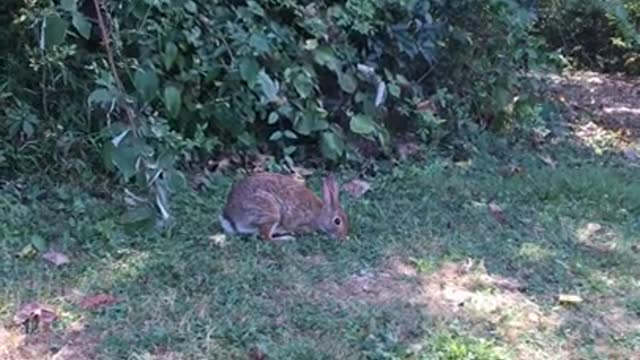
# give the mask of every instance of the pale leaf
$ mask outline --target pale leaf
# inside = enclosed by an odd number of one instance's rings
[[[355,179],[343,185],[343,189],[348,193],[354,198],[359,198],[363,196],[367,192],[371,189],[371,185],[367,182],[359,179]]]
[[[582,298],[576,295],[564,294],[560,294],[558,299],[561,304],[578,304],[583,302]]]
[[[49,250],[42,256],[45,260],[51,263],[56,266],[60,266],[69,263],[70,261],[67,255],[61,253],[54,250]]]

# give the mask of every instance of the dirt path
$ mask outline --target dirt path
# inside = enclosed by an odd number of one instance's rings
[[[640,79],[621,75],[612,75],[590,72],[575,72],[559,75],[550,75],[546,76],[552,96],[566,106],[565,111],[566,119],[574,125],[580,127],[591,135],[595,132],[609,133],[615,136],[623,147],[633,147],[637,148],[640,144]]]

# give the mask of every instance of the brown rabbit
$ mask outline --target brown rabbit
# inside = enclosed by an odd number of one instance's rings
[[[294,234],[321,231],[335,238],[345,241],[348,233],[348,222],[346,214],[340,205],[338,184],[332,174],[324,178],[322,190],[323,200],[319,198],[299,181],[288,175],[269,173],[257,173],[241,180],[234,184],[227,198],[227,202],[219,219],[222,227],[227,234],[258,234],[265,240],[295,240]]]

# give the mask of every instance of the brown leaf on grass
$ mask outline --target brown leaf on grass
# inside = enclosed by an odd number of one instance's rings
[[[404,161],[418,153],[420,150],[420,146],[417,142],[405,141],[397,144],[396,146],[396,150],[401,160]]]
[[[98,294],[94,295],[86,296],[81,300],[79,305],[84,309],[89,310],[96,310],[100,308],[107,307],[119,302],[121,300],[109,294]]]
[[[344,190],[348,193],[354,198],[359,198],[363,196],[367,192],[371,189],[371,185],[367,182],[359,179],[355,179],[343,185]]]
[[[46,253],[42,255],[43,259],[44,259],[49,262],[56,266],[60,266],[69,263],[70,261],[67,255],[64,254],[51,249],[46,252]]]
[[[506,219],[504,215],[504,213],[501,207],[494,202],[493,201],[488,204],[489,211],[491,214],[499,223],[504,224],[506,223]]]
[[[30,321],[36,320],[39,323],[47,325],[52,323],[57,319],[57,315],[55,311],[50,307],[39,303],[30,303],[22,306],[14,316],[14,323],[17,325],[22,325]]]
[[[265,171],[270,163],[273,163],[275,160],[274,156],[266,154],[261,153],[257,153],[249,156],[245,159],[249,171],[258,172]]]

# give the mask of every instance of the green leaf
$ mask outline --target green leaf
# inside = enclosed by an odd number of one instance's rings
[[[120,218],[120,222],[123,224],[131,225],[151,220],[154,216],[154,212],[150,207],[145,205],[141,205],[127,210]]]
[[[72,17],[72,23],[78,32],[83,38],[87,40],[90,38],[91,34],[92,25],[86,18],[83,14],[77,11],[74,11]]]
[[[284,135],[286,138],[293,139],[297,139],[298,137],[295,133],[290,130],[286,130],[284,131]]]
[[[239,69],[241,78],[251,86],[252,86],[256,83],[259,71],[260,71],[258,62],[252,58],[243,58],[239,60]]]
[[[187,11],[192,13],[193,14],[197,14],[197,4],[193,1],[189,0],[191,1],[188,1],[184,4],[185,8]]]
[[[171,192],[177,192],[186,190],[187,186],[187,182],[185,177],[183,173],[179,171],[175,170],[171,170],[164,173],[167,178],[167,183],[168,187]]]
[[[502,109],[506,108],[509,104],[511,100],[509,89],[505,87],[497,86],[493,91],[493,97],[498,108]]]
[[[125,180],[129,181],[128,180],[135,175],[136,171],[136,165],[138,157],[138,153],[135,147],[129,146],[119,146],[117,147],[113,147],[113,150],[111,156],[113,163],[117,168]]]
[[[45,22],[44,43],[45,48],[50,49],[55,46],[59,45],[63,42],[69,25],[68,22],[56,15],[45,18]]]
[[[322,133],[320,140],[320,145],[321,151],[324,157],[331,160],[336,161],[343,155],[344,151],[344,141],[337,134],[332,131],[326,131]]]
[[[36,249],[40,252],[44,252],[47,248],[47,244],[46,240],[39,235],[32,235],[30,239],[30,244]]]
[[[181,108],[182,101],[181,96],[181,91],[177,88],[173,86],[169,86],[164,89],[164,103],[167,110],[172,118],[176,118],[180,112]]]
[[[63,10],[70,11],[75,11],[76,9],[76,0],[61,0],[60,2],[60,6]]]
[[[303,135],[308,135],[312,133],[312,132],[326,130],[329,125],[327,121],[320,116],[321,115],[314,111],[305,111],[297,116],[293,127],[296,132]]]
[[[271,112],[268,117],[268,124],[271,125],[275,124],[279,119],[279,114],[276,112]]]
[[[177,57],[178,53],[178,47],[172,42],[168,42],[165,46],[162,58],[165,69],[170,70],[173,65]]]
[[[281,139],[283,135],[284,134],[280,131],[275,131],[274,134],[273,132],[269,138],[270,141],[277,141]]]
[[[339,68],[340,68],[338,59],[336,58],[332,49],[328,45],[324,45],[317,48],[313,51],[314,61],[320,65],[325,66],[334,72],[338,72]]]
[[[288,146],[283,149],[284,154],[287,156],[289,156],[294,153],[297,149],[297,147],[295,146]]]
[[[146,70],[138,69],[134,76],[134,85],[144,101],[149,101],[153,99],[156,95],[159,85],[159,81],[157,75],[151,70]]]
[[[115,99],[114,98],[110,91],[106,89],[96,89],[89,95],[88,100],[89,105],[105,103],[111,102]]]
[[[249,8],[251,12],[258,16],[263,17],[265,16],[265,12],[264,10],[257,2],[253,1],[247,1],[248,8]]]
[[[313,90],[314,86],[313,80],[308,74],[304,73],[300,73],[294,78],[293,83],[295,88],[297,92],[301,98],[306,98],[310,96]]]
[[[343,73],[342,72],[338,73],[338,81],[339,85],[343,91],[352,94],[356,91],[357,87],[357,83],[355,77],[347,73]]]
[[[22,124],[22,130],[27,137],[28,138],[32,138],[34,134],[35,130],[32,123],[28,121],[23,121]]]
[[[258,33],[255,33],[250,36],[249,41],[249,45],[256,51],[257,55],[261,55],[267,53],[271,50],[270,41],[268,37]]]
[[[401,92],[401,91],[400,87],[395,84],[389,84],[388,88],[391,95],[397,98],[400,96]]]
[[[352,117],[350,121],[350,129],[355,133],[363,135],[371,134],[376,131],[375,123],[372,117],[368,115],[364,114],[359,114]]]
[[[257,80],[266,99],[270,102],[277,100],[278,88],[277,84],[274,82],[264,70],[260,70]]]

